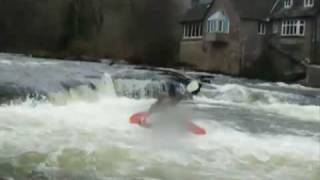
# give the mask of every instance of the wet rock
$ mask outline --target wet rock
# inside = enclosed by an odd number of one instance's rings
[[[0,104],[2,103],[6,103],[19,100],[24,100],[27,98],[31,98],[38,99],[42,96],[45,96],[45,93],[43,92],[38,91],[28,87],[23,87],[17,84],[9,84],[3,83],[5,84],[0,84]]]
[[[2,163],[4,164],[0,164],[0,180],[9,180],[11,177],[12,176],[15,174],[15,170],[12,164],[8,163]]]
[[[4,54],[0,54],[0,104],[11,102],[12,100],[21,99],[23,100],[28,97],[42,97],[54,92],[60,92],[83,85],[93,87],[89,84],[102,79],[104,74],[107,70],[105,64],[97,63],[81,62],[63,61],[39,59],[22,56]]]
[[[49,99],[51,94],[70,91],[79,87],[85,86],[92,90],[97,90],[98,88],[96,82],[104,81],[106,72],[112,77],[112,80],[107,83],[114,82],[120,79],[131,80],[140,80],[144,81],[147,79],[152,81],[151,84],[146,87],[142,87],[137,92],[121,94],[118,89],[115,89],[118,95],[123,96],[138,97],[146,95],[148,97],[157,97],[161,93],[167,93],[168,88],[158,88],[164,86],[165,87],[173,83],[177,90],[190,82],[190,78],[180,71],[172,69],[158,68],[143,66],[132,66],[120,65],[122,61],[115,61],[117,66],[111,66],[104,63],[75,62],[73,61],[62,61],[43,59],[39,59],[22,56],[9,55],[0,54],[0,104],[8,102],[12,102],[12,100],[19,99],[18,103],[30,97],[37,100]],[[137,87],[137,84],[129,83],[128,92]],[[145,84],[145,82],[140,84]]]
[[[69,148],[71,149],[64,149],[61,155],[57,158],[58,164],[59,167],[64,170],[72,172],[81,172],[86,170],[88,163],[89,161],[90,163],[90,159],[87,153],[87,152],[81,150],[75,149]]]
[[[17,158],[15,168],[15,172],[20,176],[27,176],[30,174],[34,173],[34,169],[40,164],[46,161],[47,157],[47,155],[35,152],[29,152],[27,153],[26,153]]]
[[[61,86],[66,90],[70,90],[72,88],[81,86],[83,83],[81,81],[73,80],[75,81],[61,82]]]
[[[27,180],[46,180],[50,179],[45,175],[46,174],[42,172],[32,171],[32,173],[31,173],[27,176]]]
[[[201,82],[210,84],[214,82],[215,77],[213,76],[212,76],[203,75],[199,76],[199,79]]]
[[[16,180],[14,178],[10,177],[0,177],[0,180]]]

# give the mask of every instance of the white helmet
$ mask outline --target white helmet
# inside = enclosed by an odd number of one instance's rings
[[[197,82],[199,81],[193,80],[187,85],[187,88],[186,88],[189,93],[194,93],[200,90],[201,87],[199,83]]]

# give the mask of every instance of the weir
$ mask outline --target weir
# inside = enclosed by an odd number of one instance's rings
[[[120,95],[137,98],[146,97],[155,97],[162,93],[168,93],[168,82],[173,83],[175,88],[179,91],[184,91],[182,84],[186,84],[189,80],[188,77],[176,71],[167,69],[130,66],[123,64],[115,64],[111,65],[103,63],[82,62],[55,60],[53,59],[49,60],[38,58],[31,58],[26,56],[5,54],[0,54],[0,103],[20,98],[33,97],[33,98],[59,94],[67,92],[72,93],[76,89],[79,91],[86,89],[89,91],[95,91],[110,85],[104,83],[112,83],[112,86],[116,86],[115,92]]]
[[[214,74],[167,69],[157,69],[124,65],[111,66],[97,63],[81,63],[43,59],[11,55],[0,55],[0,87],[11,87],[12,84],[30,88],[32,92],[44,92],[49,98],[41,100],[30,97],[15,103],[0,105],[0,178],[19,180],[32,179],[49,180],[98,180],[115,179],[120,180],[143,179],[155,179],[159,180],[176,179],[194,180],[199,179],[269,179],[282,180],[319,179],[320,117],[319,105],[320,99],[319,89],[281,83],[273,83],[235,78]],[[146,129],[130,125],[127,119],[135,112],[147,111],[155,101],[154,97],[159,93],[166,92],[166,83],[170,77],[173,82],[183,82],[184,78],[196,79],[200,81],[202,76],[208,78],[214,76],[214,80],[203,82],[201,93],[191,99],[182,101],[179,107],[190,110],[185,114],[196,124],[206,129],[208,135],[199,137],[188,134],[184,136],[160,136],[151,129]],[[183,88],[184,83],[177,83]]]

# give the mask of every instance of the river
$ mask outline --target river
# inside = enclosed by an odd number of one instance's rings
[[[192,120],[207,130],[207,136],[197,136],[190,134],[169,137],[155,134],[152,130],[133,126],[128,123],[128,117],[134,112],[147,110],[155,100],[153,96],[164,89],[162,83],[167,77],[158,70],[127,65],[93,65],[89,63],[67,62],[4,54],[0,58],[0,69],[2,73],[0,79],[0,87],[8,87],[13,84],[16,89],[20,85],[31,91],[38,92],[39,96],[31,96],[4,102],[0,107],[0,177],[18,180],[32,179],[37,180],[195,180],[316,180],[320,179],[320,90],[301,86],[282,83],[272,83],[197,72],[177,71],[187,78],[202,78],[204,85],[201,93],[191,100],[183,101],[182,106],[193,108]],[[67,79],[86,85],[70,87]],[[61,85],[62,79],[65,84]]]

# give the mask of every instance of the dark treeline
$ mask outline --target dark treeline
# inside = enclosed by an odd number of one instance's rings
[[[127,59],[135,63],[147,63],[153,65],[168,65],[176,59],[179,46],[179,32],[180,30],[178,22],[179,18],[183,12],[183,1],[179,0],[66,0],[0,0],[0,51],[26,53],[43,56],[69,58],[72,57],[103,57]]]

